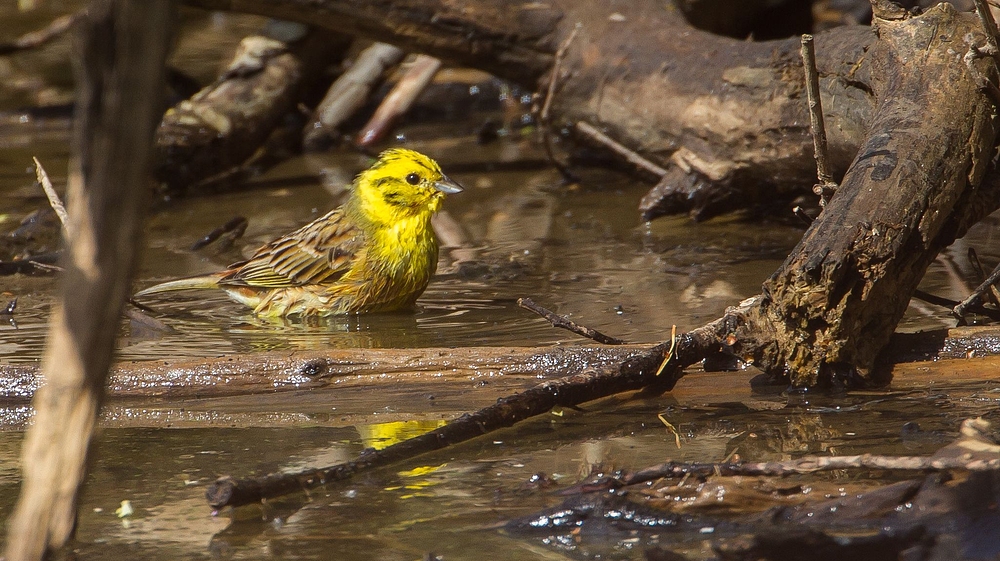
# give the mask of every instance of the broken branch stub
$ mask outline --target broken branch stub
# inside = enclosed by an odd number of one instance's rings
[[[764,284],[764,298],[745,336],[760,343],[751,354],[758,365],[773,373],[787,373],[795,385],[806,386],[858,374],[863,382],[870,381],[876,356],[887,343],[927,267],[941,250],[949,245],[970,226],[997,207],[996,182],[980,183],[989,166],[996,136],[993,104],[982,94],[961,56],[969,47],[955,42],[986,41],[973,15],[957,13],[952,6],[943,3],[918,17],[889,20],[876,18],[874,25],[879,38],[872,52],[873,82],[876,108],[865,139],[840,188],[779,270]],[[986,73],[996,80],[996,68],[990,62]]]

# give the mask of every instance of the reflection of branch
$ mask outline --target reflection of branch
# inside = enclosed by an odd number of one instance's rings
[[[46,27],[43,29],[27,33],[10,43],[0,43],[0,55],[6,55],[43,46],[47,42],[58,37],[64,33],[81,17],[87,12],[81,11],[76,13],[62,16],[55,19]]]
[[[582,326],[563,316],[558,315],[551,311],[534,303],[530,298],[519,298],[517,301],[518,306],[525,309],[533,312],[541,316],[547,320],[555,327],[563,328],[582,336],[603,344],[612,345],[618,345],[625,344],[625,341],[604,334],[586,326]]]

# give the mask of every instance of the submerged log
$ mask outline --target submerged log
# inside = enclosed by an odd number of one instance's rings
[[[262,394],[325,387],[366,387],[424,380],[440,380],[446,383],[459,380],[484,381],[507,380],[510,387],[531,385],[541,378],[547,379],[578,374],[584,370],[614,367],[648,352],[651,347],[642,345],[617,345],[613,346],[489,347],[405,349],[349,349],[318,351],[275,352],[177,360],[124,361],[114,365],[109,375],[106,396],[108,400],[176,400]],[[900,383],[908,387],[922,384],[929,380],[948,381],[946,373],[954,373],[951,379],[957,382],[979,380],[989,377],[1000,355],[1000,327],[979,326],[894,335],[879,367],[896,376],[902,376]],[[43,381],[38,366],[0,364],[0,402],[7,404],[21,403],[30,400]]]
[[[645,351],[648,347],[634,346],[597,347],[568,346],[551,348],[498,347],[404,349],[357,349],[297,352],[278,352],[175,361],[161,360],[122,362],[113,367],[108,380],[107,395],[109,399],[157,398],[172,399],[215,397],[267,393],[330,386],[343,387],[369,385],[418,378],[435,378],[485,380],[502,377],[521,378],[525,384],[537,383],[538,377],[571,376],[589,368],[603,368],[619,364]],[[30,399],[42,382],[37,367],[0,365],[0,401],[15,402]]]

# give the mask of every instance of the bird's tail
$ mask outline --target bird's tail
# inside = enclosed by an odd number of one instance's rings
[[[194,289],[204,289],[219,288],[218,282],[222,276],[221,274],[206,275],[183,278],[161,283],[142,290],[134,294],[134,297],[141,297],[153,294],[176,291]]]

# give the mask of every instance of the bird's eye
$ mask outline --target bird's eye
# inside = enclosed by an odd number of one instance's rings
[[[415,173],[411,173],[406,176],[405,180],[411,185],[417,185],[421,179],[419,175]]]

